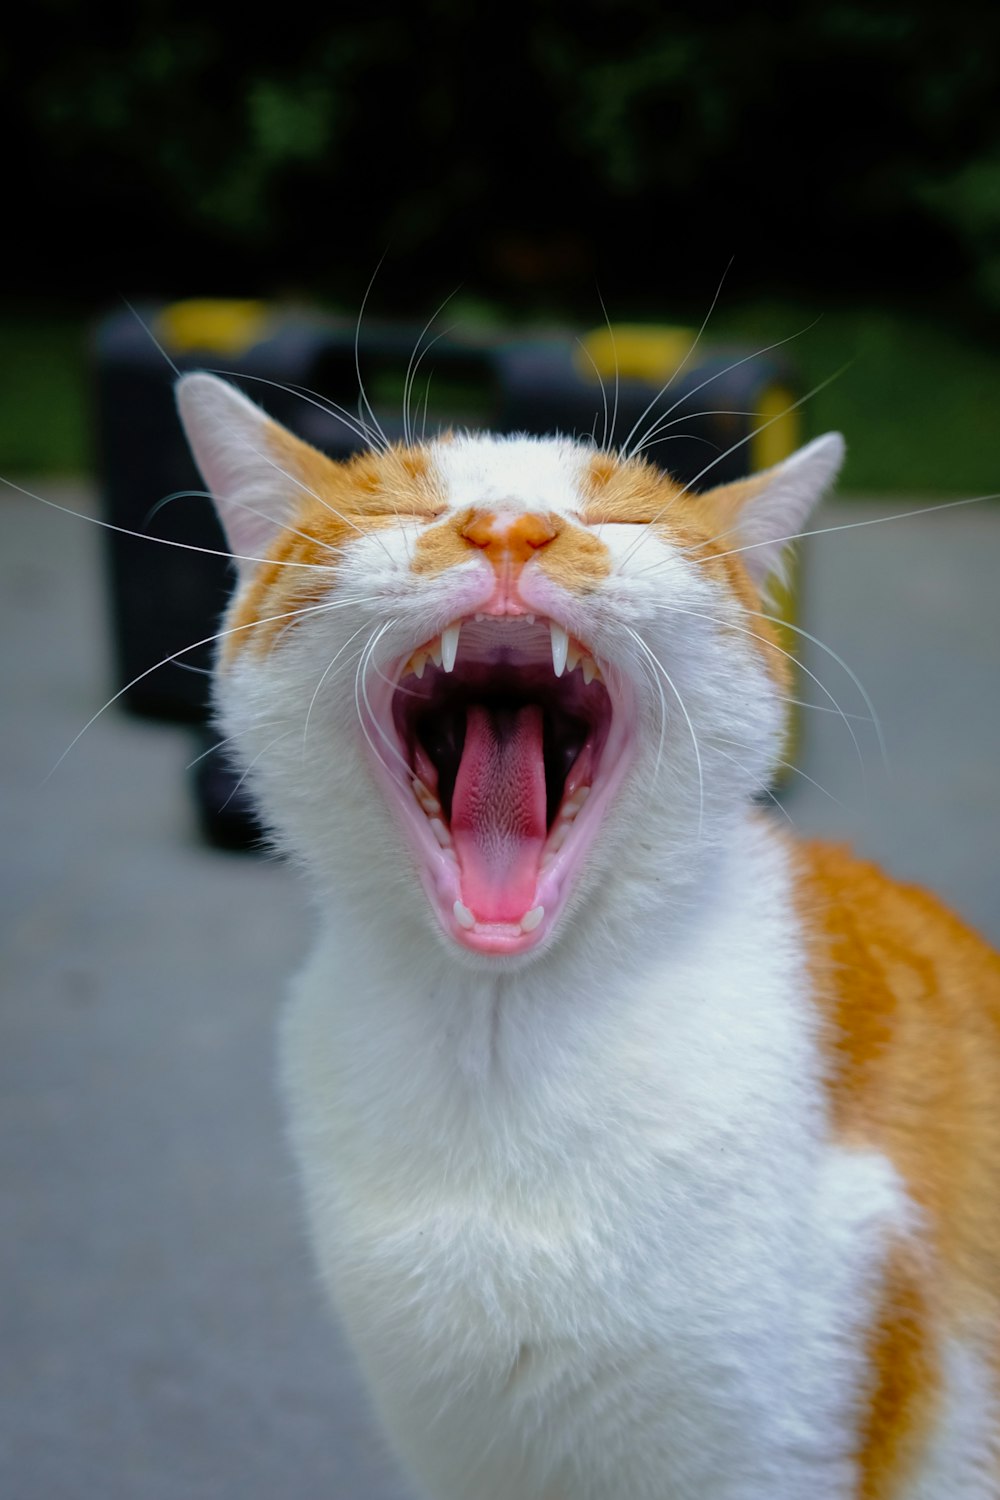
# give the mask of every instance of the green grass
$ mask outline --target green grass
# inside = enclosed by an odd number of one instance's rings
[[[821,386],[802,408],[803,428],[808,436],[836,428],[847,438],[848,458],[841,485],[844,492],[946,495],[991,493],[1000,489],[1000,357],[930,319],[868,308],[825,311],[820,307],[763,304],[713,318],[714,337],[733,336],[759,346],[796,334],[783,349],[799,370],[805,391]]]
[[[846,492],[933,496],[990,493],[1000,489],[1000,357],[931,318],[869,308],[823,310],[821,306],[764,303],[715,312],[705,342],[737,340],[753,348],[798,334],[783,348],[801,374],[805,390],[820,385],[847,364],[839,376],[809,399],[803,410],[803,429],[809,436],[835,427],[847,436],[849,457],[842,488]],[[80,315],[51,310],[38,313],[0,310],[0,475],[85,473],[93,464],[92,398],[88,373],[88,321]]]
[[[35,313],[0,309],[0,475],[74,474],[88,471],[92,464],[93,435],[88,378],[88,323],[81,315],[50,311]]]

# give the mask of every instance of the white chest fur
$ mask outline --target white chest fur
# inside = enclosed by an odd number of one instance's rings
[[[285,1029],[285,1074],[319,1262],[401,1456],[431,1496],[525,1500],[711,1497],[750,1499],[850,1494],[853,1411],[863,1377],[860,1345],[886,1229],[904,1218],[907,1207],[887,1162],[828,1144],[814,1026],[781,851],[767,847],[766,880],[740,879],[751,852],[759,877],[763,835],[749,824],[714,889],[711,921],[691,920],[671,959],[625,981],[612,963],[586,976],[542,965],[488,984],[437,956],[368,949],[362,962],[334,936],[326,939],[299,981]]]

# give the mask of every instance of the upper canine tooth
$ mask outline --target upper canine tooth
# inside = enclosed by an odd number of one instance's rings
[[[551,645],[554,672],[556,676],[562,676],[566,666],[569,641],[567,632],[554,621],[550,621]]]
[[[441,634],[441,664],[445,673],[450,673],[454,666],[458,650],[461,626],[460,621],[450,624]]]

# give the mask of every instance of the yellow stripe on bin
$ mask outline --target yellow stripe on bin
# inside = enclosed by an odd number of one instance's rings
[[[247,351],[265,335],[269,319],[268,303],[256,300],[220,299],[188,299],[167,305],[155,316],[154,327],[157,336],[172,352],[181,353],[205,350],[236,357]]]
[[[614,379],[616,374],[629,378],[643,379],[659,384],[668,379],[676,372],[691,350],[696,336],[692,330],[683,327],[625,324],[594,329],[583,336],[574,352],[574,361],[578,374],[593,382],[596,373],[601,380]]]

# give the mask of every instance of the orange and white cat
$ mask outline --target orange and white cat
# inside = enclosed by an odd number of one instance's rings
[[[694,497],[646,463],[569,440],[459,436],[371,451],[339,466],[302,443],[227,384],[199,373],[180,381],[181,416],[240,566],[218,670],[217,703],[275,833],[307,870],[318,915],[318,945],[296,982],[283,1031],[283,1076],[319,1263],[393,1443],[418,1491],[439,1500],[975,1500],[1000,1496],[1000,960],[933,899],[832,848],[793,842],[754,803],[780,757],[789,667],[760,598],[783,548],[838,471],[843,442],[828,434],[765,474]]]

